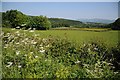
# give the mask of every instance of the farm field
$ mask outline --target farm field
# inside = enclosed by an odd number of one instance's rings
[[[65,38],[69,39],[68,40],[80,45],[84,43],[92,41],[95,42],[93,41],[98,41],[102,42],[106,44],[106,46],[110,47],[114,47],[117,43],[118,45],[118,39],[119,41],[118,34],[120,31],[109,30],[105,29],[96,29],[92,28],[94,29],[84,28],[76,28],[76,30],[72,29],[74,30],[68,30],[64,29],[60,30],[61,29],[57,30],[59,29],[55,30],[35,30],[34,32],[30,30],[29,31],[27,30],[21,30],[17,29],[15,30],[11,28],[3,28],[3,31],[8,32],[12,32],[19,31],[23,33],[25,33],[29,36],[36,34],[40,37],[43,38],[50,37],[48,36],[63,38],[63,39]],[[105,30],[107,31],[104,31]]]

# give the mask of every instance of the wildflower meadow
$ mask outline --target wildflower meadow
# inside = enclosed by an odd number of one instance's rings
[[[7,30],[3,30],[1,34],[2,36],[2,77],[5,78],[119,78],[120,76],[120,46],[119,44],[109,48],[102,42],[100,41],[93,41],[84,43],[80,45],[75,45],[77,44],[71,41],[66,38],[62,38],[51,36],[45,38],[38,36],[40,35],[36,33],[35,34],[36,30],[26,30],[10,28]],[[31,34],[32,32],[32,35],[28,35]]]

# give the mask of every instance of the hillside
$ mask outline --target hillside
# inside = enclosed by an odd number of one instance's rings
[[[53,28],[58,27],[70,27],[73,26],[71,27],[76,26],[82,27],[80,26],[84,24],[80,21],[72,20],[60,18],[49,18],[49,19],[51,23]]]
[[[107,24],[99,23],[92,22],[86,23],[84,23],[80,21],[67,19],[61,18],[47,18],[46,16],[42,16],[41,14],[41,16],[37,16],[27,15],[21,12],[22,11],[14,10],[10,10],[2,13],[2,23],[3,21],[2,26],[5,27],[9,27],[16,28],[18,26],[21,28],[27,29],[29,28],[33,29],[34,28],[38,30],[46,30],[51,28],[66,27],[81,28],[110,28],[112,27]],[[114,26],[116,24],[115,22]]]
[[[120,30],[120,19],[119,17],[116,21],[110,24],[109,23],[109,27],[110,27],[114,30]]]
[[[78,20],[86,23],[87,22],[91,22],[98,23],[109,24],[114,22],[114,20],[104,19],[99,19],[96,18],[92,19],[78,19]]]

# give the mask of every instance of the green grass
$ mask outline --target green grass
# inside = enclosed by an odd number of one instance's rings
[[[25,33],[23,32],[27,33],[28,36],[36,34],[42,38],[45,38],[50,36],[63,38],[67,38],[67,39],[76,43],[80,45],[81,44],[92,41],[100,41],[105,43],[107,47],[108,46],[112,46],[111,47],[116,45],[117,43],[118,45],[118,32],[120,31],[114,31],[112,30],[100,32],[92,31],[86,31],[86,27],[84,31],[84,29],[80,30],[37,30],[33,33],[28,31],[21,30],[22,33]],[[11,30],[11,28],[3,28],[3,31],[9,32],[13,32],[17,30]],[[94,28],[93,30],[95,30]]]
[[[120,70],[119,66],[120,60],[119,62],[120,51],[120,47],[119,45],[115,45],[117,40],[118,40],[117,31],[96,32],[92,31],[70,30],[50,30],[44,31],[38,30],[34,31],[28,30],[22,30],[7,28],[3,28],[3,31],[1,35],[2,37],[2,71],[3,69],[2,76],[4,78],[116,78],[120,77]],[[97,42],[97,41],[101,41],[107,43],[107,47],[105,43]],[[108,47],[108,43],[111,47],[109,49]],[[77,45],[74,43],[76,41]],[[82,45],[78,46],[76,46],[80,44]],[[115,46],[114,49],[112,46]],[[81,43],[86,42],[83,44]],[[91,41],[93,42],[88,42]]]

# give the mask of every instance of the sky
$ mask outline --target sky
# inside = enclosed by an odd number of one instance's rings
[[[5,11],[13,9],[14,10],[16,9],[24,13],[24,14],[37,16],[42,15],[49,17],[65,18],[70,19],[91,19],[95,18],[104,19],[109,19],[114,20],[118,18],[118,2],[2,2],[2,11]]]
[[[3,2],[116,2],[120,1],[120,0],[0,0]]]

